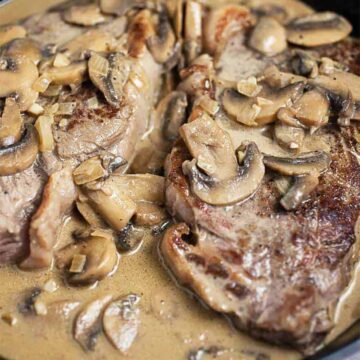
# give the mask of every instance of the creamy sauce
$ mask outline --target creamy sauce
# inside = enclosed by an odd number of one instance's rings
[[[139,333],[129,352],[129,356],[134,359],[186,359],[189,352],[204,347],[216,346],[224,350],[219,359],[256,359],[256,355],[260,353],[266,354],[272,359],[300,359],[300,354],[294,351],[282,349],[255,340],[235,330],[225,318],[204,307],[187,293],[177,286],[164,268],[158,255],[158,242],[161,238],[148,235],[139,251],[135,254],[121,257],[117,271],[111,276],[92,288],[73,288],[65,286],[56,269],[43,272],[22,272],[16,268],[8,267],[0,268],[0,315],[10,313],[17,318],[17,323],[12,326],[0,319],[0,355],[12,359],[67,359],[82,358],[86,355],[89,359],[121,358],[122,356],[107,340],[104,334],[100,334],[94,351],[85,353],[77,342],[73,339],[72,332],[73,322],[76,315],[85,304],[105,294],[112,294],[114,298],[133,293],[140,295],[140,322]],[[24,300],[24,293],[36,287],[42,287],[50,279],[54,279],[60,287],[53,293],[42,292],[38,297],[47,307],[47,315],[23,315],[18,312],[18,304]],[[69,233],[78,223],[73,219],[66,223],[62,235],[61,243],[68,242]]]

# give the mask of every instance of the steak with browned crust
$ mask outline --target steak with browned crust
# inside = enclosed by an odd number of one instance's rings
[[[276,176],[271,172],[266,174],[257,192],[249,199],[241,203],[229,206],[212,206],[199,199],[191,190],[189,180],[183,173],[183,162],[192,158],[184,142],[179,140],[168,157],[166,172],[167,180],[166,199],[169,212],[177,219],[186,223],[175,224],[167,232],[161,245],[162,253],[167,264],[180,283],[189,287],[211,308],[230,317],[237,327],[257,337],[274,343],[291,345],[306,354],[313,354],[334,325],[333,310],[350,280],[354,262],[353,245],[356,241],[355,226],[360,214],[360,197],[359,128],[355,121],[351,126],[343,127],[331,124],[318,130],[317,135],[324,138],[330,149],[331,166],[320,178],[319,184],[309,198],[294,211],[285,211],[280,205],[281,193],[276,183]],[[349,41],[327,49],[321,49],[324,54],[335,54],[349,48]],[[343,58],[355,73],[358,68],[352,57],[348,56]],[[358,54],[353,46],[354,57]]]

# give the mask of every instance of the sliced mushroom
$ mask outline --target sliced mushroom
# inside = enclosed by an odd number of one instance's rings
[[[244,160],[244,165],[240,167],[237,161],[231,140],[228,134],[223,130],[208,116],[202,116],[197,119],[189,123],[182,126],[180,133],[194,159],[183,163],[183,172],[189,178],[192,192],[202,200],[213,205],[229,205],[243,200],[249,197],[256,191],[262,180],[265,170],[262,161],[262,156],[254,142],[250,143],[246,148]]]
[[[97,337],[101,331],[101,317],[103,310],[107,304],[111,301],[112,297],[111,295],[106,295],[98,299],[89,303],[78,315],[75,321],[74,326],[74,337],[76,341],[80,344],[85,351],[94,350],[95,346],[97,342]]]
[[[89,202],[96,212],[100,214],[103,218],[114,230],[119,231],[125,227],[135,213],[136,209],[136,203],[128,196],[118,190],[115,186],[111,186],[107,184],[96,183],[92,184],[90,183],[83,186],[82,189],[85,195],[89,198]]]
[[[271,16],[277,19],[280,23],[285,24],[294,18],[295,18],[313,13],[313,9],[301,1],[293,0],[251,0],[246,3],[252,10],[256,15],[261,16]]]
[[[128,52],[130,56],[137,58],[143,55],[147,48],[147,40],[155,34],[154,25],[152,19],[152,15],[149,9],[144,9],[136,14],[131,20],[128,32],[128,41],[129,47]]]
[[[131,60],[119,53],[111,53],[107,59],[105,57],[96,53],[93,53],[90,58],[88,63],[89,69],[89,76],[94,85],[100,89],[108,102],[115,107],[120,107],[124,94],[124,88],[129,78],[131,72],[132,64]]]
[[[20,107],[21,112],[27,110],[36,100],[38,96],[38,92],[37,92],[31,88],[38,76],[38,70],[34,62],[26,58],[16,57],[12,58],[4,57],[0,59],[0,97],[15,96],[15,98]]]
[[[294,72],[298,75],[304,76],[308,77],[313,78],[317,76],[319,71],[318,67],[318,63],[317,60],[310,52],[301,50],[295,50],[295,53],[291,60],[291,65]]]
[[[262,161],[262,156],[255,143],[249,143],[246,148],[243,166],[238,168],[238,173],[233,178],[217,181],[213,178],[201,172],[196,164],[196,160],[183,162],[183,171],[185,175],[189,177],[192,192],[203,201],[211,205],[222,206],[230,205],[245,200],[254,194],[258,188],[263,178],[265,171]]]
[[[10,98],[6,98],[4,110],[0,120],[0,147],[7,147],[12,145],[19,141],[22,135],[23,125],[24,121],[21,115],[19,107],[14,99]]]
[[[0,48],[0,55],[3,57],[11,57],[9,58],[22,57],[31,60],[36,64],[38,64],[42,58],[42,56],[39,45],[34,40],[28,38],[24,38],[20,39],[15,39]]]
[[[133,226],[132,224],[127,224],[129,225],[116,235],[116,244],[118,251],[122,254],[131,255],[137,252],[141,247],[144,242],[145,235],[145,231],[141,226],[141,228]]]
[[[271,17],[262,17],[256,25],[252,33],[249,41],[249,45],[254,49],[268,56],[273,56],[282,52],[287,48],[286,33],[285,28],[275,19]]]
[[[335,43],[347,37],[352,32],[352,26],[345,18],[332,12],[322,12],[308,15],[294,19],[287,27],[287,38],[289,42],[300,46],[313,47]]]
[[[29,124],[26,124],[24,130],[22,138],[14,144],[0,149],[0,176],[6,176],[15,174],[24,170],[31,166],[34,162],[37,156],[39,148],[37,132],[33,126]]]
[[[112,46],[114,40],[112,36],[109,32],[104,31],[100,29],[92,29],[81,34],[62,46],[59,51],[67,55],[67,56],[71,61],[75,61],[84,59],[85,55],[91,51],[98,52],[108,52]]]
[[[289,210],[287,211],[294,210],[302,203],[306,200],[311,193],[316,188],[319,183],[319,176],[310,174],[305,176],[297,177],[294,184],[291,187],[283,197],[280,202],[284,209]]]
[[[287,149],[296,151],[300,150],[304,141],[305,136],[305,132],[302,128],[285,125],[281,123],[276,123],[274,129],[274,136],[279,145]]]
[[[99,214],[97,214],[86,199],[83,201],[79,199],[76,203],[76,205],[77,209],[86,222],[91,226],[95,228],[104,228],[107,226],[105,222],[102,219]]]
[[[77,243],[69,245],[57,252],[56,257],[56,261],[58,268],[66,271],[66,276],[69,283],[73,285],[85,285],[92,284],[104,278],[113,272],[116,267],[118,260],[117,252],[113,236],[109,231],[97,229],[92,231],[88,237]],[[79,269],[72,269],[74,256],[82,256],[84,259],[84,265]]]
[[[167,63],[174,55],[176,51],[176,41],[175,34],[172,28],[169,20],[167,15],[165,11],[161,11],[155,18],[157,23],[156,27],[156,31],[155,35],[150,36],[147,40],[147,45],[149,50],[156,62],[163,64]]]
[[[53,84],[58,85],[77,85],[81,83],[85,80],[86,76],[87,66],[86,62],[82,61],[83,62],[73,63],[69,65],[59,68],[54,67],[48,69],[41,75],[49,78]]]
[[[230,38],[236,34],[242,32],[252,25],[252,19],[248,8],[240,5],[232,4],[228,4],[210,10],[210,12],[204,23],[204,41],[207,52],[213,54],[221,50]]]
[[[78,25],[91,26],[99,24],[104,22],[108,19],[101,12],[99,7],[95,4],[87,4],[89,5],[72,6],[65,10],[64,15],[64,20],[70,23]]]
[[[197,160],[197,166],[203,170],[207,175],[219,181],[235,177],[238,171],[238,166],[233,145],[229,136],[228,133],[221,129],[209,115],[204,115],[191,122],[183,125],[180,129],[180,134],[192,156]]]
[[[310,90],[302,95],[299,100],[297,100],[293,106],[297,119],[302,123],[310,127],[318,127],[326,124],[328,121],[330,113],[330,104],[328,98],[322,93],[316,90]]]
[[[149,202],[160,205],[164,204],[165,181],[164,177],[159,176],[150,174],[136,174],[118,175],[114,174],[107,179],[104,183],[104,186],[108,186],[115,189],[122,194],[126,194],[127,197],[133,201],[144,201]]]
[[[9,25],[11,26],[7,26],[0,29],[0,46],[1,46],[15,39],[24,38],[26,35],[26,29],[23,27],[19,25]]]
[[[290,104],[300,97],[303,91],[305,85],[302,83],[295,83],[278,90],[265,87],[259,94],[258,98],[249,98],[240,94],[233,89],[225,89],[222,99],[222,103],[226,112],[237,121],[243,124],[250,126],[264,125],[273,121],[276,120],[276,115],[279,109]],[[268,100],[269,101],[259,101],[259,97]]]
[[[355,120],[360,120],[360,77],[354,74],[338,70],[334,70],[330,75],[320,75],[315,78],[310,80],[309,82],[311,85],[319,87],[324,90],[332,102],[333,110],[341,111],[345,107],[347,106],[347,102],[350,101],[354,107],[354,112],[351,118]]]
[[[263,161],[266,167],[272,170],[288,176],[297,176],[318,173],[320,174],[327,170],[331,162],[331,159],[329,155],[323,151],[316,151],[314,152],[304,153],[295,158],[277,157],[276,156],[264,155]]]
[[[107,14],[112,14],[116,15],[121,16],[125,14],[131,9],[134,7],[143,7],[144,5],[144,1],[142,0],[100,0],[100,7],[102,11],[103,12]]]
[[[200,55],[202,48],[202,5],[196,1],[188,0],[186,2],[184,27],[185,37],[184,50],[187,64],[189,64],[196,58]]]
[[[147,202],[138,202],[135,216],[134,221],[135,225],[142,226],[152,226],[157,225],[165,221],[168,217],[166,210],[162,207],[153,203]]]
[[[137,335],[140,322],[139,316],[140,314],[139,310],[136,305],[137,305],[140,299],[139,295],[131,294],[110,303],[104,311],[103,321],[103,325],[106,336],[113,345],[118,350],[123,354],[127,353],[135,339]]]
[[[155,126],[159,128],[163,135],[165,139],[172,142],[178,137],[178,131],[180,126],[185,122],[186,118],[186,109],[188,104],[187,99],[186,93],[182,91],[174,91],[169,93],[166,97],[162,99],[157,108],[157,117]]]

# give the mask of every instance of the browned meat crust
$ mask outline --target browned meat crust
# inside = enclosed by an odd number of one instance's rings
[[[187,235],[189,231],[185,224],[176,225],[168,231],[162,244],[162,252],[168,265],[180,281],[193,289],[210,307],[231,317],[237,326],[260,338],[276,343],[289,344],[308,354],[312,354],[333,326],[332,311],[342,292],[349,282],[352,265],[352,246],[355,241],[354,226],[360,214],[360,201],[359,126],[354,124],[346,129],[331,125],[321,131],[328,136],[332,159],[331,168],[320,178],[320,183],[311,199],[294,212],[286,212],[279,207],[280,194],[270,176],[265,177],[262,186],[253,198],[242,204],[226,208],[218,208],[207,205],[191,194],[187,180],[182,172],[182,163],[191,157],[182,141],[176,144],[167,161],[167,206],[171,213],[180,220],[199,230],[200,234],[196,241]],[[349,66],[351,71],[359,75],[359,40],[345,40],[337,45],[317,49],[321,56],[329,56]]]

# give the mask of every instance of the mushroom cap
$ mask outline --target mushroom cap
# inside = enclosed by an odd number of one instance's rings
[[[352,32],[352,26],[344,17],[332,12],[322,12],[308,15],[294,19],[287,27],[287,38],[289,42],[300,46],[313,47],[334,43],[346,38]]]
[[[2,57],[0,60],[5,66],[0,71],[0,97],[5,97],[16,94],[15,95],[21,111],[27,110],[36,100],[39,93],[32,89],[32,86],[38,77],[38,71],[37,67],[33,61],[25,57]]]
[[[14,144],[0,149],[0,176],[6,176],[15,174],[24,170],[31,166],[34,162],[37,156],[39,148],[38,141],[38,136],[36,131],[33,125],[27,124],[25,127],[24,132],[22,137],[19,141]]]
[[[278,54],[282,52],[287,48],[286,33],[285,28],[275,19],[271,17],[262,17],[256,25],[250,37],[249,44],[252,48],[268,56],[272,56]]]

